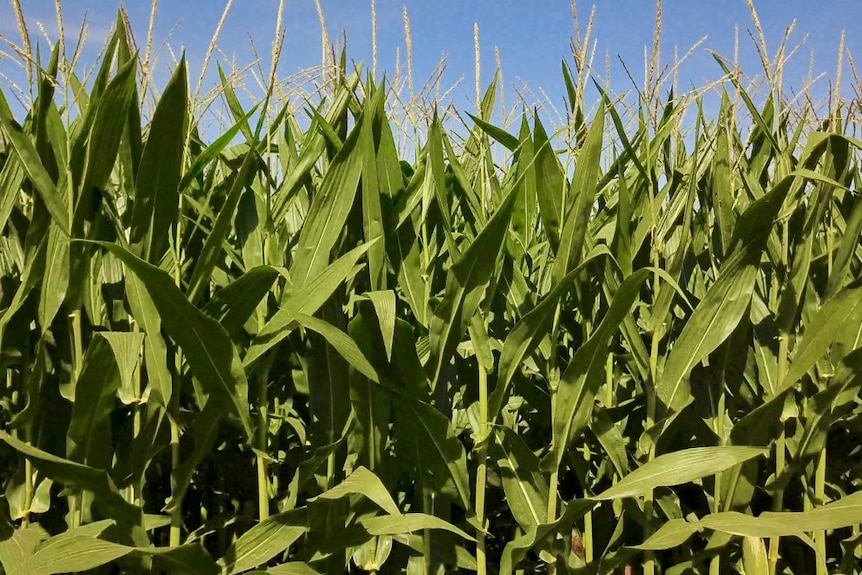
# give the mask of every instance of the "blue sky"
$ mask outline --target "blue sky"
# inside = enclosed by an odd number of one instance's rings
[[[482,49],[483,84],[490,80],[494,67],[494,46],[499,47],[509,102],[513,101],[512,82],[544,90],[559,107],[565,94],[559,69],[561,59],[570,58],[569,39],[574,33],[569,0],[520,1],[406,0],[377,0],[379,69],[393,73],[396,47],[404,45],[402,6],[408,7],[412,31],[415,79],[426,78],[444,53],[448,57],[443,86],[463,80],[454,102],[461,108],[471,108],[473,100],[473,24],[478,22]],[[702,85],[720,74],[707,49],[732,57],[735,24],[739,24],[742,69],[756,74],[761,66],[746,30],[755,31],[745,0],[664,0],[662,62],[672,62],[675,45],[682,55],[703,36],[709,37],[680,71],[680,83]],[[827,73],[818,88],[825,92],[829,78],[834,77],[841,28],[849,28],[845,46],[854,54],[862,54],[862,41],[852,29],[862,16],[861,0],[759,0],[757,7],[770,52],[776,51],[786,26],[795,18],[798,22],[789,44],[794,47],[807,33],[808,39],[785,72],[785,83],[798,89],[808,74],[809,53],[815,51],[815,73]],[[604,74],[605,49],[611,51],[613,87],[618,90],[630,87],[618,58],[624,59],[637,82],[643,83],[643,48],[652,44],[655,3],[645,0],[598,0],[594,36],[598,40],[597,73]],[[196,80],[207,44],[220,17],[224,3],[213,0],[161,0],[156,25],[156,47],[166,40],[176,53],[185,48],[190,60],[192,78]],[[254,60],[248,36],[252,36],[267,61],[274,30],[278,0],[236,0],[219,42],[219,48],[242,64]],[[287,0],[284,24],[288,32],[279,73],[285,75],[320,62],[320,29],[313,0]],[[349,57],[371,63],[370,1],[321,0],[330,37],[339,39],[343,28],[347,30]],[[73,35],[86,11],[90,28],[90,47],[83,59],[93,58],[116,13],[115,0],[64,0],[63,5],[68,35]],[[38,35],[37,21],[52,35],[56,30],[53,0],[21,0],[32,35]],[[126,3],[139,44],[143,44],[150,10],[149,2],[141,0]],[[0,3],[0,34],[19,40],[10,2]],[[167,76],[171,57],[163,51],[158,67],[160,76]],[[16,77],[15,66],[7,59],[0,59],[0,72]],[[583,2],[578,6],[583,29],[586,23],[591,5]],[[851,73],[845,64],[844,81],[849,96]]]

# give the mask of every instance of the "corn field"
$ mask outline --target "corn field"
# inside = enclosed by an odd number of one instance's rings
[[[404,117],[393,105],[395,83],[336,58],[325,71],[325,93],[298,109],[277,95],[274,67],[264,98],[249,104],[224,72],[215,97],[231,118],[215,137],[204,136],[187,61],[180,57],[168,82],[157,92],[122,12],[91,77],[79,77],[59,43],[33,60],[33,104],[16,120],[10,90],[0,90],[0,481],[0,563],[6,575],[67,573],[310,574],[745,573],[862,573],[862,212],[858,102],[837,99],[823,118],[805,101],[787,102],[777,82],[755,93],[732,62],[715,57],[724,78],[709,90],[719,103],[711,116],[700,98],[648,85],[632,105],[591,82],[583,51],[561,69],[567,90],[564,126],[554,127],[526,106],[510,124],[495,114],[502,82],[495,75],[462,125],[449,108]]]

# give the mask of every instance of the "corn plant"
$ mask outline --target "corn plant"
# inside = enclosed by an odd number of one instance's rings
[[[516,123],[495,123],[500,81],[495,75],[463,129],[449,129],[449,110],[393,122],[394,84],[347,66],[346,54],[325,70],[327,95],[298,111],[278,97],[274,69],[262,101],[249,105],[223,72],[217,94],[231,118],[215,138],[204,136],[184,57],[160,93],[150,82],[122,12],[91,79],[79,78],[57,42],[46,61],[34,58],[34,99],[21,120],[0,90],[0,357],[4,371],[0,439],[0,562],[4,573],[118,572],[323,574],[376,573],[862,573],[862,401],[862,203],[854,108],[839,101],[827,119],[817,121],[813,107],[785,102],[775,83],[758,95],[719,56],[718,117],[709,118],[700,99],[646,89],[630,108],[600,88],[591,109],[584,52],[563,65],[568,124],[554,130],[541,115],[524,110]],[[399,149],[407,130],[415,149]]]

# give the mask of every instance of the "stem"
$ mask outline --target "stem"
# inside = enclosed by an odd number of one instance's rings
[[[30,460],[25,458],[24,464],[25,468],[24,486],[25,496],[22,521],[22,527],[28,527],[30,523],[29,517],[34,495],[33,474],[32,464],[31,464]]]
[[[266,467],[267,463],[264,455],[267,449],[268,423],[268,369],[262,369],[257,380],[258,419],[257,440],[257,448],[259,452],[256,456],[258,492],[258,502],[259,520],[263,521],[269,517],[270,502],[269,497],[269,484]]]
[[[423,571],[424,575],[431,575],[432,569],[432,557],[431,530],[427,528],[423,530]],[[433,498],[433,494],[429,488],[423,486],[422,490],[423,504],[423,512],[429,515],[433,515],[433,509],[434,505]]]
[[[133,424],[132,435],[133,439],[137,438],[141,432],[142,420],[142,411],[143,405],[141,399],[142,394],[141,389],[141,370],[143,363],[142,350],[139,350],[138,359],[138,367],[132,372],[132,380],[134,401],[133,406]],[[134,481],[130,486],[130,500],[132,504],[142,508],[142,482]],[[139,326],[133,321],[132,326],[135,333],[139,333]]]
[[[80,310],[75,310],[69,314],[72,321],[71,332],[73,355],[73,364],[72,377],[73,381],[77,382],[83,366],[83,351],[81,321],[81,315]],[[82,521],[82,512],[83,496],[82,492],[78,491],[69,495],[69,501],[71,521],[71,527],[75,528],[81,525]]]
[[[716,417],[716,433],[719,438],[719,444],[724,446],[724,423],[726,403],[724,380],[723,373],[720,382],[720,386],[718,401],[718,407]],[[713,512],[717,513],[721,511],[722,503],[721,493],[722,489],[722,473],[717,473],[714,478],[714,493]],[[721,555],[718,553],[711,558],[709,569],[710,575],[720,575],[721,561]]]
[[[657,318],[650,348],[650,380],[646,388],[647,399],[646,430],[655,426],[657,402],[656,396],[659,343],[663,335],[663,318]],[[655,269],[660,269],[661,251],[661,244],[656,241],[658,226],[657,219],[658,213],[656,197],[656,183],[654,177],[649,177],[647,184],[651,222],[651,230],[650,234],[654,245],[651,255],[652,264]],[[653,532],[653,518],[654,494],[651,489],[644,497],[644,538],[648,538]],[[654,552],[646,551],[644,556],[643,575],[654,575],[655,571]],[[658,301],[660,292],[658,280],[654,279],[652,285],[652,299],[653,305]],[[647,455],[647,463],[655,459],[655,441],[651,441],[649,451]],[[645,142],[645,149],[648,163],[652,160],[651,146]],[[650,176],[654,172],[650,169]]]
[[[777,480],[784,471],[786,464],[786,429],[785,424],[782,420],[780,434],[776,441],[775,450],[775,476]],[[777,373],[777,381],[783,381],[786,370],[786,360],[788,349],[788,341],[787,336],[783,334],[779,336],[779,349]],[[769,571],[770,575],[775,575],[779,554],[780,537],[772,537],[769,542]],[[772,508],[773,512],[779,512],[783,510],[783,501],[784,489],[777,489],[773,497]]]
[[[476,482],[476,498],[475,503],[477,519],[481,527],[476,533],[477,543],[476,553],[477,569],[477,575],[487,575],[486,558],[485,521],[485,508],[487,469],[487,440],[489,431],[488,426],[488,392],[487,371],[482,361],[481,354],[477,352],[479,395],[479,446],[477,450],[478,464]]]
[[[170,422],[171,442],[171,463],[173,472],[171,475],[171,487],[172,493],[176,493],[177,485],[175,473],[181,466],[179,435],[179,428],[174,417],[169,417]],[[180,545],[181,541],[182,513],[182,498],[176,498],[174,507],[171,511],[171,518],[169,543],[170,547],[176,547]]]
[[[655,425],[657,405],[656,389],[657,383],[657,369],[658,347],[659,341],[662,335],[661,330],[661,325],[657,325],[651,342],[650,363],[650,383],[646,386],[647,404],[645,425],[647,430]],[[651,489],[644,495],[644,539],[648,538],[653,533],[653,524],[654,494]],[[655,574],[655,567],[654,552],[646,551],[644,555],[644,575],[651,575]],[[655,442],[651,440],[646,462],[652,461],[655,457]],[[656,295],[658,291],[657,284],[653,289]]]
[[[815,506],[822,506],[825,502],[826,465],[827,459],[827,448],[824,446],[820,453],[816,464],[815,477]],[[822,530],[814,532],[815,548],[817,553],[816,562],[816,575],[826,575],[828,572],[826,562],[826,530]]]
[[[552,436],[551,445],[555,448],[558,441],[566,441],[566,438],[557,437],[553,425],[556,415],[557,394],[559,382],[559,374],[557,362],[557,352],[554,346],[551,352],[549,360],[549,389],[551,404],[551,422]],[[557,507],[559,472],[558,466],[554,466],[550,477],[546,519],[549,524],[556,519]],[[551,340],[555,347],[558,340],[560,305],[557,304],[554,317]],[[556,575],[556,563],[548,563],[548,575]]]
[[[270,517],[269,481],[267,467],[268,431],[269,427],[268,412],[268,389],[269,375],[274,356],[270,354],[264,358],[256,380],[256,385],[258,417],[255,441],[257,451],[256,458],[258,497],[258,513],[260,522]],[[262,315],[259,319],[259,323],[263,324]]]

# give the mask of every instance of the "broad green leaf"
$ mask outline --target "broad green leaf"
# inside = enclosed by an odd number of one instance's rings
[[[387,359],[391,361],[394,338],[396,319],[396,295],[394,291],[389,290],[387,291],[374,291],[364,294],[371,302],[374,307],[377,316],[385,350]]]
[[[660,487],[668,487],[688,483],[707,476],[714,475],[736,465],[768,453],[766,449],[735,446],[689,448],[662,455],[638,468],[611,487],[593,498],[597,501],[636,497]]]
[[[241,167],[233,180],[224,203],[221,208],[212,228],[207,235],[201,252],[195,264],[189,284],[188,297],[193,304],[197,303],[210,279],[222,251],[222,245],[231,231],[235,213],[244,189],[253,179],[257,162],[257,156],[249,151],[244,158]]]
[[[446,521],[437,517],[421,513],[409,513],[394,515],[373,517],[368,519],[361,520],[360,524],[372,535],[391,535],[407,533],[427,529],[437,529],[451,532],[469,541],[476,541],[473,537],[457,527]]]
[[[767,549],[763,539],[759,537],[747,536],[743,538],[742,546],[743,550],[743,568],[746,575],[758,573],[767,573],[769,570],[769,565]]]
[[[512,575],[516,566],[526,557],[528,552],[536,546],[549,535],[563,529],[570,529],[573,522],[587,514],[596,505],[595,501],[588,499],[577,499],[569,502],[561,516],[553,522],[541,524],[527,531],[522,535],[507,543],[503,551],[500,562],[500,575]]]
[[[384,108],[384,97],[387,91],[381,88],[375,91],[365,103],[364,114],[370,119],[364,123],[359,144],[363,161],[361,180],[361,194],[363,229],[365,242],[374,242],[368,252],[368,268],[371,290],[385,290],[387,277],[384,219],[381,201],[383,197],[380,188],[380,177],[385,174],[378,174],[378,159],[375,153],[372,126],[377,122],[386,122]]]
[[[130,554],[146,555],[154,557],[172,572],[179,572],[191,575],[214,575],[219,572],[218,567],[199,545],[186,545],[178,547],[131,547],[100,539],[91,535],[76,534],[86,530],[85,526],[77,530],[61,534],[45,541],[36,552],[16,570],[8,575],[52,575],[60,573],[74,573],[93,569]]]
[[[265,572],[271,575],[320,575],[320,573],[310,567],[307,563],[294,561],[286,563],[270,568]]]
[[[562,281],[556,283],[553,288],[531,311],[524,315],[509,333],[505,339],[499,363],[497,384],[489,398],[489,416],[492,422],[496,420],[504,404],[509,387],[524,358],[531,353],[547,335],[554,312],[559,301],[572,287],[574,280],[586,270],[587,266],[602,257],[610,255],[606,248],[598,248],[576,268],[568,273]]]
[[[100,244],[126,264],[127,268],[143,283],[161,318],[164,328],[172,339],[182,348],[192,372],[207,392],[223,407],[237,416],[246,437],[251,437],[252,433],[248,404],[248,383],[240,362],[238,354],[227,333],[220,323],[204,314],[188,301],[167,273],[135,256],[117,245]]]
[[[262,521],[247,531],[235,541],[225,553],[224,557],[218,561],[224,575],[243,572],[263,564],[285,550],[307,532],[307,523],[306,510],[302,510],[293,510],[274,515]]]
[[[862,304],[862,281],[857,280],[828,299],[802,334],[802,340],[794,350],[793,359],[785,376],[779,385],[778,392],[782,391],[793,385],[809,371],[826,353],[841,333],[842,324],[848,319],[858,315],[856,312]]]
[[[589,218],[594,206],[599,175],[604,129],[604,107],[600,106],[592,123],[583,146],[578,155],[576,169],[569,194],[572,198],[570,205],[566,207],[565,218],[562,227],[559,247],[553,265],[553,279],[559,283],[569,272],[580,264],[588,227]]]
[[[287,336],[296,326],[297,314],[314,315],[353,271],[359,260],[367,251],[370,246],[366,243],[345,254],[324,269],[316,276],[285,296],[278,311],[264,326],[242,360],[245,367],[250,365]]]
[[[167,367],[167,346],[162,335],[162,322],[158,311],[143,282],[134,275],[126,275],[126,295],[133,316],[145,333],[144,350],[144,362],[152,400],[167,408],[173,393],[173,382],[172,377]]]
[[[3,131],[27,176],[40,196],[52,217],[63,233],[68,237],[70,228],[70,216],[68,208],[65,204],[66,200],[58,189],[43,165],[38,153],[30,139],[16,122],[3,93],[0,90],[0,125]]]
[[[649,550],[656,551],[672,549],[681,545],[687,541],[691,536],[701,530],[697,523],[690,523],[683,519],[678,518],[669,520],[665,523],[657,530],[643,543],[633,548],[644,551]]]
[[[110,416],[115,406],[117,391],[120,385],[119,369],[111,346],[105,338],[98,336],[93,338],[83,359],[83,368],[75,386],[75,399],[68,434],[69,446],[69,459],[97,468],[107,469],[111,467],[112,452],[110,443],[103,440],[111,435]]]
[[[26,563],[27,559],[35,553],[40,542],[49,535],[39,525],[31,525],[31,526],[14,529],[9,537],[0,541],[0,565],[2,565],[5,573],[13,573]]]
[[[362,115],[329,167],[317,193],[313,199],[301,231],[291,269],[291,276],[297,287],[302,288],[313,278],[319,275],[330,262],[330,253],[341,233],[355,199],[364,160],[364,148],[359,145],[360,137],[364,129],[364,124],[371,120]]]
[[[214,161],[233,141],[240,128],[247,126],[247,122],[258,108],[256,104],[231,127],[226,130],[215,140],[210,144],[198,155],[194,159],[191,166],[187,169],[177,189],[182,193],[191,183],[191,182],[203,172],[207,165]]]
[[[522,438],[513,430],[507,427],[499,427],[497,431],[497,440],[493,445],[492,451],[510,510],[521,528],[527,532],[545,521],[547,517],[548,495],[548,484],[539,467],[539,459],[527,446]]]
[[[455,435],[448,419],[430,405],[399,394],[392,399],[397,406],[395,423],[396,437],[401,447],[409,456],[418,475],[416,479],[429,488],[453,498],[466,510],[471,509],[471,501],[465,451],[462,444]]]
[[[64,537],[60,535],[45,542],[35,554],[30,557],[16,571],[12,571],[10,575],[52,575],[60,573],[75,573],[95,568],[109,563],[114,560],[129,554],[132,548],[127,547],[96,538],[82,535]]]
[[[468,115],[474,123],[490,136],[511,151],[518,149],[520,143],[518,138],[510,134],[503,129],[493,125],[477,117],[472,114],[468,113]]]
[[[563,201],[565,180],[563,169],[540,120],[539,115],[534,114],[534,148],[536,156],[536,185],[539,214],[543,227],[554,252],[557,252],[560,241],[560,228],[563,217],[564,207]]]
[[[577,437],[590,420],[594,405],[594,397],[602,382],[610,337],[628,314],[650,272],[645,268],[634,273],[623,281],[602,321],[593,334],[577,351],[560,379],[557,395],[556,411],[553,423],[554,441],[552,449],[553,459],[549,457],[548,462],[556,467],[560,465],[569,442]]]
[[[135,254],[146,262],[159,263],[168,245],[168,239],[179,218],[179,185],[181,180],[184,151],[185,130],[188,122],[188,82],[186,61],[183,55],[159,101],[150,126],[148,139],[144,148],[136,183],[135,199],[132,213],[130,242],[135,248]]]
[[[118,524],[125,526],[139,525],[142,520],[142,514],[139,508],[125,501],[118,491],[105,470],[95,468],[55,456],[21,441],[0,430],[0,439],[32,462],[33,466],[46,476],[69,487],[91,491],[95,496],[95,502],[103,511],[104,515],[117,520]]]
[[[508,194],[480,234],[451,267],[447,278],[445,294],[442,300],[435,309],[431,324],[431,355],[426,368],[433,390],[444,367],[449,361],[468,325],[484,296],[485,289],[495,269],[495,264],[509,224],[515,197],[514,191]]]
[[[92,188],[105,188],[117,159],[121,138],[126,127],[130,107],[135,99],[135,73],[137,63],[135,59],[131,59],[123,64],[106,88],[99,101],[87,144],[85,160],[85,169],[79,201],[79,206],[88,209],[87,203],[92,194]]]
[[[780,513],[766,512],[759,517],[765,520],[775,521],[783,525],[785,529],[797,531],[814,531],[839,529],[857,524],[862,510],[862,492],[856,492],[840,499],[809,511],[793,513],[787,512]]]
[[[352,338],[347,334],[324,320],[297,312],[296,319],[297,324],[322,336],[340,355],[343,359],[364,376],[375,383],[380,383],[380,378],[375,368],[370,364]]]
[[[719,346],[733,331],[748,309],[758,271],[757,266],[774,220],[795,178],[789,175],[760,199],[750,205],[738,219],[734,233],[730,254],[719,270],[719,277],[712,285],[685,324],[671,351],[656,388],[657,395],[667,409],[674,411],[681,409],[690,399],[689,383],[688,379],[693,368]]]
[[[364,496],[375,503],[390,515],[397,516],[402,514],[383,483],[375,474],[364,467],[361,466],[340,483],[310,501],[317,499],[339,499],[348,495],[359,494]]]
[[[39,303],[39,320],[43,333],[49,330],[65,298],[69,284],[70,266],[70,245],[68,237],[64,236],[59,226],[52,224],[48,232],[45,274],[42,279],[42,286]]]
[[[269,292],[273,284],[279,276],[279,271],[269,266],[257,266],[249,270],[226,286],[215,293],[204,310],[209,316],[219,320],[221,324],[230,335],[236,335],[251,317],[257,307]]]
[[[139,399],[134,397],[133,374],[140,364],[140,360],[144,337],[144,333],[138,332],[100,332],[99,337],[107,341],[113,353],[120,379],[119,398],[127,405]],[[87,370],[87,364],[85,360],[83,369]],[[94,342],[99,338],[94,338]]]
[[[813,548],[813,543],[805,534],[800,525],[791,521],[784,517],[772,517],[765,514],[757,517],[736,512],[724,512],[706,516],[695,524],[709,529],[737,536],[750,537],[770,537],[797,536]]]

